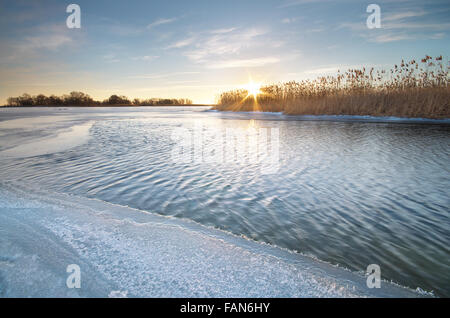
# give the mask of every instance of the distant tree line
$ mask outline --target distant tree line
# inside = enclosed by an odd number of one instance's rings
[[[7,106],[160,106],[183,105],[192,105],[192,100],[183,98],[179,99],[163,99],[159,98],[143,99],[135,99],[132,101],[125,96],[113,95],[103,101],[97,101],[90,97],[89,95],[82,92],[74,92],[61,96],[54,96],[56,95],[47,96],[40,94],[32,96],[26,93],[18,97],[11,97],[7,99]]]

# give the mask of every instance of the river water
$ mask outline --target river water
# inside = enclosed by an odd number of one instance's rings
[[[252,239],[302,253],[356,271],[365,271],[369,264],[378,264],[384,279],[409,287],[432,291],[438,296],[450,296],[450,125],[415,122],[368,122],[347,120],[307,120],[275,114],[224,113],[211,111],[206,107],[143,107],[139,108],[44,108],[0,109],[0,180],[20,183],[39,188],[91,198],[168,216],[187,219]],[[213,129],[223,135],[229,130],[244,134],[250,131],[268,132],[271,155],[276,152],[275,160],[269,163],[277,168],[268,172],[261,168],[266,164],[249,152],[243,155],[244,160],[195,160],[178,160],[174,131],[183,131],[192,142],[193,154],[198,140],[194,131],[200,124],[202,134]],[[210,134],[202,139],[201,145],[221,145],[225,141]],[[226,154],[231,148],[221,148]]]

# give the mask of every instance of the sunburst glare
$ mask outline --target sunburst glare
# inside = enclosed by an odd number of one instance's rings
[[[248,93],[247,98],[252,97],[255,99],[256,99],[258,95],[262,94],[261,89],[261,83],[257,83],[250,79],[249,83],[245,85],[243,85],[243,87]]]

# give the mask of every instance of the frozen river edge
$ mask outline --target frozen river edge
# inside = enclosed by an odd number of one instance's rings
[[[176,219],[95,200],[40,190],[10,182],[0,182],[0,297],[105,297],[117,295],[132,297],[421,297],[418,292],[383,281],[380,289],[368,289],[365,276],[286,250],[256,242],[186,220]],[[65,269],[71,264],[79,265],[81,272],[81,289],[69,289],[66,285],[68,274]]]

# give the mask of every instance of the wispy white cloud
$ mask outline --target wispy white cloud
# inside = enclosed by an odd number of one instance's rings
[[[67,28],[56,25],[46,25],[38,28],[34,30],[33,34],[26,36],[17,42],[13,42],[13,47],[20,51],[31,51],[43,49],[46,50],[55,50],[74,42],[73,33],[69,33]]]
[[[343,23],[338,27],[352,30],[356,34],[367,39],[369,42],[386,43],[398,41],[435,38],[437,33],[432,33],[433,31],[441,34],[445,31],[450,30],[450,23],[439,23],[431,20],[426,16],[431,16],[431,13],[427,11],[419,9],[409,9],[405,8],[405,11],[397,12],[382,13],[381,20],[381,28],[369,30],[366,25],[364,18],[358,23]]]
[[[144,31],[142,27],[138,27],[130,25],[125,25],[114,23],[112,23],[105,27],[107,31],[115,35],[124,36],[128,37],[129,36],[136,36],[142,34],[143,32]]]
[[[206,66],[211,69],[220,69],[233,68],[246,67],[244,68],[251,67],[259,67],[280,62],[280,59],[276,57],[258,57],[260,58],[242,59],[236,59],[214,62]]]
[[[385,33],[374,37],[371,37],[369,40],[372,42],[382,43],[386,43],[398,41],[408,40],[413,39],[413,37],[405,34],[393,34]]]
[[[188,58],[191,62],[201,65],[209,69],[251,68],[264,66],[281,62],[281,57],[273,53],[273,50],[278,50],[286,43],[278,39],[271,39],[269,29],[256,27],[246,28],[231,27],[198,33],[194,36],[190,36],[169,45],[167,49],[184,48],[182,54]],[[265,55],[260,55],[260,49],[264,49]],[[283,58],[291,58],[285,54]]]
[[[446,34],[444,33],[436,33],[432,35],[431,34],[431,39],[432,39],[436,40],[444,38]]]
[[[377,68],[385,67],[387,65],[381,64],[376,64],[372,65],[369,63],[365,63],[363,64],[343,64],[337,65],[339,64],[325,65],[319,66],[319,67],[306,70],[299,72],[295,72],[287,73],[288,78],[314,78],[318,76],[332,74],[336,74],[339,70],[341,73],[351,69],[360,69],[369,65],[372,67]]]
[[[217,29],[210,31],[211,34],[222,34],[229,33],[237,29],[234,27],[231,28],[227,28]]]
[[[147,55],[143,56],[133,57],[132,60],[139,61],[144,61],[149,62],[155,60],[159,58],[159,56],[154,56]]]
[[[149,86],[133,88],[133,91],[140,92],[144,92],[149,91],[147,92],[155,91],[160,92],[161,88],[173,90],[186,89],[206,89],[204,88],[219,89],[223,88],[230,89],[234,88],[237,86],[234,84],[212,84],[190,85],[179,85],[167,86],[167,82],[166,84],[165,82],[163,86],[157,86],[147,87]],[[113,90],[119,92],[122,90],[119,88]],[[130,90],[128,89],[122,91],[129,92]]]
[[[53,50],[72,42],[72,38],[66,35],[58,34],[54,34],[52,35],[41,35],[29,37],[26,37],[24,42],[19,45],[22,49],[48,49]]]
[[[382,28],[388,30],[401,29],[410,30],[414,29],[427,30],[446,30],[450,29],[450,23],[422,23],[412,22],[408,23],[404,22],[400,22],[396,23],[390,23],[382,25]]]
[[[268,42],[269,41],[262,41],[261,37],[269,32],[265,29],[255,28],[251,28],[237,31],[233,28],[221,32],[209,32],[205,34],[199,34],[194,42],[192,38],[188,38],[179,43],[186,47],[191,46],[182,53],[193,62],[207,65],[212,64],[209,62],[216,60],[222,60],[241,53],[245,49],[250,49]]]
[[[298,19],[296,18],[285,18],[280,21],[284,24],[288,24],[293,23]]]
[[[382,19],[384,22],[388,21],[397,21],[409,18],[418,17],[423,16],[427,14],[427,12],[423,10],[416,10],[414,11],[405,11],[401,12],[389,13],[383,15]]]
[[[184,72],[180,72],[164,73],[157,73],[140,75],[128,76],[128,78],[135,79],[156,79],[167,78],[183,76],[187,75],[191,75],[200,74],[200,72],[194,71],[188,71]]]
[[[61,54],[66,50],[72,50],[76,49],[76,45],[84,42],[83,32],[71,32],[65,27],[55,24],[46,24],[22,31],[20,36],[1,39],[0,52],[0,64],[3,67],[11,68],[13,63],[18,63],[22,66],[30,67],[35,63],[42,65],[49,55],[49,53],[54,54]],[[52,61],[56,64],[55,60]]]
[[[334,1],[332,0],[290,0],[281,4],[278,8],[286,8],[301,5],[314,3],[321,2],[325,2]]]
[[[176,18],[161,18],[147,25],[147,29],[151,29],[160,25],[167,24],[174,22],[178,19]]]
[[[188,46],[194,42],[195,41],[195,37],[191,37],[189,38],[183,39],[179,41],[173,43],[166,47],[166,49],[182,48]]]
[[[318,74],[325,74],[334,73],[343,68],[341,67],[343,66],[327,66],[329,67],[324,67],[308,70],[305,71],[301,73],[304,74],[309,75],[313,74],[315,75]]]
[[[117,58],[115,54],[111,53],[104,55],[103,58],[105,61],[105,62],[110,63],[116,63],[120,62],[120,59]]]

